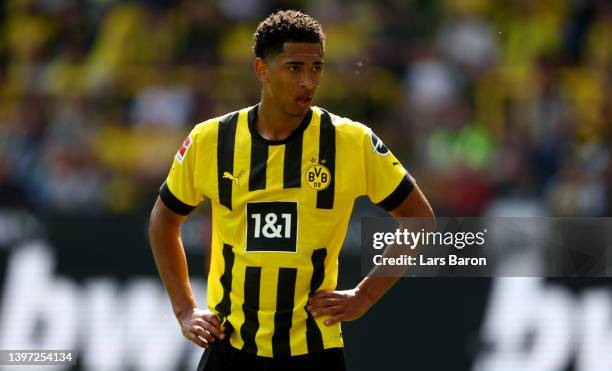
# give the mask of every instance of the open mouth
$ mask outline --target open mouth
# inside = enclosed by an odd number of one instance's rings
[[[304,96],[302,96],[295,99],[298,105],[302,108],[307,108],[310,104],[312,101],[312,97]]]

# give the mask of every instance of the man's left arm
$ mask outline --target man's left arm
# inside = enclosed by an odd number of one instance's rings
[[[324,323],[329,326],[338,322],[355,320],[367,312],[399,279],[399,275],[391,277],[384,277],[366,276],[354,289],[338,291],[318,291],[310,299],[307,308],[314,317],[325,316],[331,316]],[[399,206],[389,213],[397,218],[409,217],[422,218],[422,220],[432,220],[426,225],[427,230],[435,230],[435,216],[429,203],[417,185],[415,184],[411,192]]]

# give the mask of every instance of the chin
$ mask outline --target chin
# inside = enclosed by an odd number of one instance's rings
[[[306,114],[310,108],[310,106],[304,109],[297,107],[293,107],[295,108],[285,110],[285,113],[290,116],[297,117],[298,117],[302,116]]]

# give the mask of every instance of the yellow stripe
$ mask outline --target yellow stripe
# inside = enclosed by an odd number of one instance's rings
[[[270,266],[262,264],[261,285],[260,297],[260,309],[259,316],[260,326],[256,338],[258,349],[258,355],[269,356],[272,354],[272,337],[274,330],[274,308],[276,308],[276,297],[278,281],[278,268],[276,265]],[[271,311],[263,311],[261,308],[271,308]]]
[[[232,273],[233,279],[231,295],[232,303],[232,311],[229,317],[229,320],[234,327],[234,331],[231,335],[230,341],[231,345],[238,349],[242,348],[244,344],[240,334],[240,329],[245,320],[244,312],[242,310],[242,306],[244,302],[244,285],[245,267],[241,264],[235,264]],[[236,300],[241,297],[240,301]]]
[[[295,310],[293,317],[293,325],[290,331],[290,340],[292,355],[308,353],[306,338],[306,326],[305,326],[307,314],[304,308],[307,304],[308,296],[302,293],[308,293],[310,286],[310,282],[312,274],[312,268],[309,268],[306,264],[299,267],[296,282],[296,294],[294,306]]]
[[[285,146],[283,145],[270,145],[268,148],[268,155],[266,179],[266,189],[283,189],[284,154]]]

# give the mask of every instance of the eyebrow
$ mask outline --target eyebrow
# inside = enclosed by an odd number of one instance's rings
[[[304,65],[305,63],[306,62],[298,61],[290,61],[283,63],[286,65]],[[319,66],[324,64],[323,61],[317,61],[313,62],[313,65]]]

